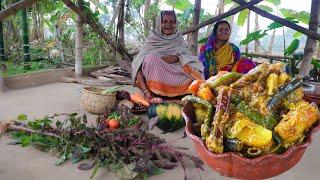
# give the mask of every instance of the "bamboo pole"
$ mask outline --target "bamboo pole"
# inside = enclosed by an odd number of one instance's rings
[[[24,9],[38,1],[39,0],[23,0],[13,4],[0,12],[0,21],[1,21],[6,18],[12,15],[17,13],[19,10]]]

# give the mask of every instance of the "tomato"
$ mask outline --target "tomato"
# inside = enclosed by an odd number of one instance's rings
[[[119,128],[120,124],[120,122],[116,119],[109,119],[108,124],[110,129],[115,129]]]

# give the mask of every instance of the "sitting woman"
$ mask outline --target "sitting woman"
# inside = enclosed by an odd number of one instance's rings
[[[141,89],[144,95],[149,101],[155,96],[173,97],[183,95],[187,93],[188,86],[191,84],[194,79],[203,79],[203,67],[196,56],[194,56],[188,51],[186,42],[184,41],[180,32],[177,28],[177,19],[174,11],[162,11],[160,15],[157,19],[156,29],[152,31],[141,48],[139,54],[134,59],[132,63],[132,79],[135,85]]]
[[[222,20],[217,22],[214,26],[212,33],[208,38],[206,44],[202,45],[200,48],[199,58],[202,63],[204,67],[205,80],[214,75],[219,71],[235,71],[241,73],[247,73],[251,69],[255,67],[255,63],[249,59],[240,58],[240,52],[238,47],[232,43],[229,43],[229,39],[231,32],[231,28],[229,22],[224,20]]]

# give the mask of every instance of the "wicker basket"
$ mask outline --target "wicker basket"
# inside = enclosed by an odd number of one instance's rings
[[[91,113],[96,114],[103,114],[104,112],[109,110],[115,105],[116,101],[116,94],[109,94],[103,95],[100,93],[104,90],[100,88],[86,87],[84,87],[81,92],[81,96],[80,99],[81,103],[85,110]]]

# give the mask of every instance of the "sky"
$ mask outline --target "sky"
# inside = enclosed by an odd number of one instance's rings
[[[311,4],[311,0],[281,0],[280,8],[284,8],[291,9],[298,11],[305,11],[310,12]],[[202,8],[205,9],[206,12],[211,12],[209,13],[214,14],[218,1],[219,0],[202,0],[201,5],[202,3]],[[266,28],[272,21],[263,17],[259,16],[259,21],[260,29],[266,29]],[[246,36],[246,27],[241,27],[239,33],[237,34],[241,36],[241,38],[242,38]],[[254,24],[254,13],[251,13],[250,19],[252,19],[250,26],[251,31],[249,32],[253,32]],[[192,3],[194,3],[194,0],[188,0]],[[276,33],[283,33],[280,31],[276,31]],[[300,24],[298,24],[304,26],[306,25]]]

